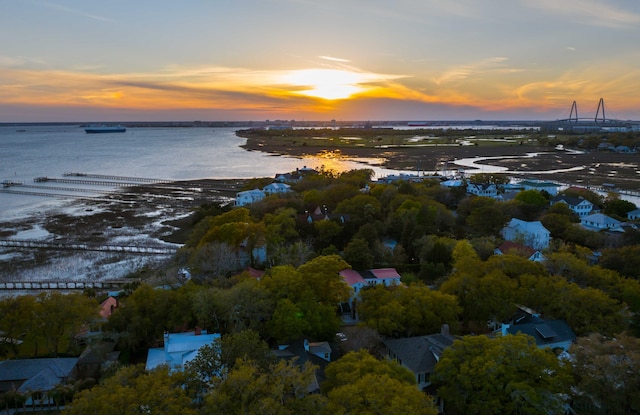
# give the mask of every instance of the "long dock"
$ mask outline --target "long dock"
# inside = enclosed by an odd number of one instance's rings
[[[138,183],[158,183],[158,184],[171,182],[170,180],[150,178],[133,177],[112,175],[95,174],[91,173],[73,172],[66,172],[62,175],[65,177],[79,177],[95,179],[107,180],[127,182]]]
[[[65,243],[30,240],[8,239],[0,239],[0,247],[5,247],[27,249],[42,249],[63,250],[88,251],[120,253],[143,255],[174,255],[178,248],[164,247],[143,246],[123,245],[104,245],[77,243]]]
[[[49,182],[58,183],[77,184],[84,185],[88,185],[110,187],[131,187],[136,185],[138,183],[132,182],[110,181],[97,180],[83,179],[70,179],[50,177],[43,176],[45,177],[40,177],[34,178],[34,182],[39,183]]]
[[[27,290],[83,290],[88,288],[107,289],[117,289],[125,287],[127,285],[137,282],[137,280],[122,280],[100,281],[67,281],[57,280],[55,281],[0,281],[0,291]]]

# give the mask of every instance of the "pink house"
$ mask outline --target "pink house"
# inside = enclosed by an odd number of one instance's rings
[[[386,286],[395,285],[399,285],[401,281],[401,277],[395,268],[381,268],[379,269],[371,269],[367,271],[367,274],[365,274],[365,278],[370,285],[376,285],[381,284]],[[367,278],[369,273],[375,278]]]
[[[118,306],[118,300],[114,297],[111,296],[101,303],[100,308],[100,315],[104,320],[108,319]]]

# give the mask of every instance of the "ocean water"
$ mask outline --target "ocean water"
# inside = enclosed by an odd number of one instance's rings
[[[375,167],[376,160],[354,160],[315,158],[300,158],[276,156],[254,151],[247,151],[240,147],[246,140],[236,136],[234,128],[128,128],[125,133],[109,134],[86,134],[80,126],[39,126],[0,126],[0,181],[10,181],[32,186],[42,185],[33,181],[38,177],[61,178],[67,172],[173,180],[272,177],[276,174],[293,171],[304,166],[315,168],[322,166],[340,171],[358,168],[374,168],[378,177],[398,172]],[[29,215],[47,208],[61,204],[64,200],[48,197],[8,193],[0,189],[0,221]],[[39,192],[38,188],[24,188],[25,191]],[[64,184],[48,184],[44,186],[64,187]],[[21,190],[20,185],[8,189]],[[76,193],[55,191],[71,195]],[[79,197],[87,195],[75,194]]]

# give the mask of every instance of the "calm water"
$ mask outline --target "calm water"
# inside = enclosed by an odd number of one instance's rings
[[[41,176],[62,177],[65,172],[77,172],[110,175],[177,180],[208,178],[220,179],[233,178],[271,177],[278,173],[293,171],[304,166],[315,168],[323,166],[341,171],[357,168],[372,167],[352,160],[342,160],[313,158],[303,159],[268,155],[260,152],[249,152],[240,147],[246,141],[234,135],[236,128],[129,128],[125,133],[88,135],[78,126],[42,126],[10,127],[0,126],[0,181],[8,180],[30,185],[34,185],[33,179]],[[0,192],[0,220],[24,216],[51,205],[60,205],[60,200],[47,197],[19,195]],[[376,174],[380,176],[397,172],[375,167]],[[49,186],[66,186],[55,183]]]

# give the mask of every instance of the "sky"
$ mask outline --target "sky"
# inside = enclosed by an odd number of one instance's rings
[[[595,118],[600,98],[604,99],[607,118],[640,120],[640,0],[363,0],[0,0],[0,122],[174,121],[353,120],[551,120],[569,118],[574,100],[580,117]]]

